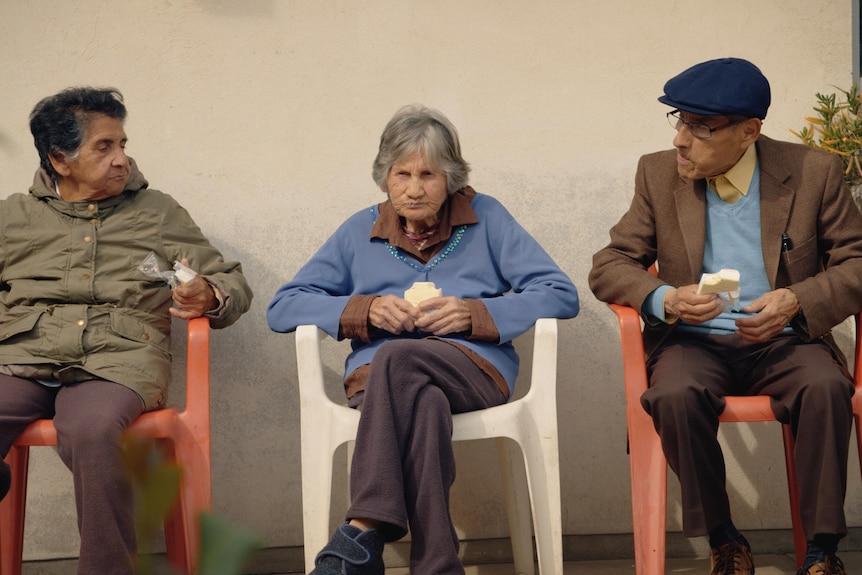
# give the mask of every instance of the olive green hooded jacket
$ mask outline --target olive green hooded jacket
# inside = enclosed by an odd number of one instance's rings
[[[161,269],[170,270],[174,261],[185,258],[217,291],[225,303],[209,318],[213,328],[227,327],[251,306],[252,293],[237,262],[225,261],[219,251],[209,243],[185,209],[166,193],[147,189],[148,183],[131,158],[131,175],[121,195],[94,202],[66,202],[60,199],[48,174],[38,169],[29,194],[13,194],[0,202],[0,373],[67,383],[96,378],[116,382],[138,392],[147,410],[164,406],[170,377],[171,290],[165,281],[148,277],[139,267],[151,251],[156,254]]]

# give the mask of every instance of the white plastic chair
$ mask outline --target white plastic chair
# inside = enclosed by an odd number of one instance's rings
[[[556,399],[557,320],[543,317],[535,323],[530,390],[521,398],[500,406],[453,416],[453,441],[496,438],[516,572],[531,575],[535,573],[530,523],[532,506],[532,525],[535,532],[539,571],[541,575],[561,575],[563,571],[560,483]],[[320,342],[326,335],[314,325],[298,326],[295,335],[300,396],[303,521],[306,572],[313,570],[315,554],[328,542],[330,534],[331,487],[334,453],[340,445],[355,439],[360,415],[358,411],[331,401],[326,395],[320,352]],[[519,450],[503,438],[509,438],[518,444]],[[523,496],[529,492],[529,501]]]

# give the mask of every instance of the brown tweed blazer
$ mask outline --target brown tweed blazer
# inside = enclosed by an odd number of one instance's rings
[[[823,337],[835,348],[830,329],[862,308],[862,218],[843,179],[841,162],[836,156],[799,144],[777,141],[761,135],[756,143],[760,166],[761,224],[762,251],[768,277],[773,289],[787,287],[794,291],[802,307],[802,316],[793,322],[794,329],[806,340]],[[690,181],[678,175],[675,149],[642,156],[637,167],[634,196],[630,208],[610,231],[610,243],[594,255],[589,280],[592,291],[599,300],[631,306],[640,311],[646,297],[660,285],[667,284],[677,287],[698,283],[701,273],[705,238],[706,180]],[[656,349],[674,326],[656,322],[652,317],[643,330],[647,356]],[[794,249],[781,253],[782,233],[789,234]],[[656,277],[646,270],[656,262],[660,274]]]

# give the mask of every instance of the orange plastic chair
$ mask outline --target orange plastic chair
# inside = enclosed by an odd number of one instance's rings
[[[640,400],[648,385],[639,313],[632,308],[614,304],[609,305],[618,318],[620,328],[626,397],[632,497],[634,548],[637,575],[665,575],[667,463],[651,418],[642,407]],[[782,426],[796,565],[800,567],[805,557],[806,541],[801,522],[792,430],[787,424]],[[740,397],[730,396],[720,422],[753,422],[776,421],[767,396]],[[859,453],[862,458],[862,434],[859,429],[862,422],[862,371],[859,367],[862,360],[862,339],[857,335],[854,359],[854,381],[856,392],[852,401]],[[856,334],[862,324],[862,312],[856,318]]]
[[[199,513],[212,508],[210,437],[209,340],[210,334],[209,319],[197,318],[188,322],[186,400],[184,410],[174,406],[142,414],[126,430],[138,437],[155,439],[168,457],[177,462],[182,470],[182,476],[178,501],[164,523],[167,556],[171,564],[185,573],[192,574],[196,572],[200,539]],[[12,467],[12,482],[10,491],[0,504],[0,575],[21,575],[27,480],[30,446],[56,446],[56,432],[52,420],[46,419],[31,423],[16,441],[5,460]]]

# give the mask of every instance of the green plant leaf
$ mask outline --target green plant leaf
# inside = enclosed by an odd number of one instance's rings
[[[209,513],[202,513],[200,517],[201,525],[201,545],[198,575],[240,575],[245,564],[250,558],[261,546],[261,541],[258,536],[249,531],[234,525]]]
[[[166,516],[176,501],[179,492],[181,472],[175,461],[165,456],[154,441],[128,436],[122,444],[122,453],[125,465],[135,490],[136,506],[135,521],[139,552],[135,558],[136,572],[142,575],[153,574],[152,557],[150,551],[152,540]]]
[[[853,83],[848,91],[836,87],[837,93],[827,94],[815,93],[816,104],[813,108],[816,116],[804,118],[808,125],[797,132],[792,130],[789,131],[806,145],[818,149],[837,155],[841,158],[844,169],[844,177],[846,182],[851,185],[862,182],[862,164],[859,159],[862,152],[862,100],[857,83]],[[838,97],[839,92],[842,98]]]

